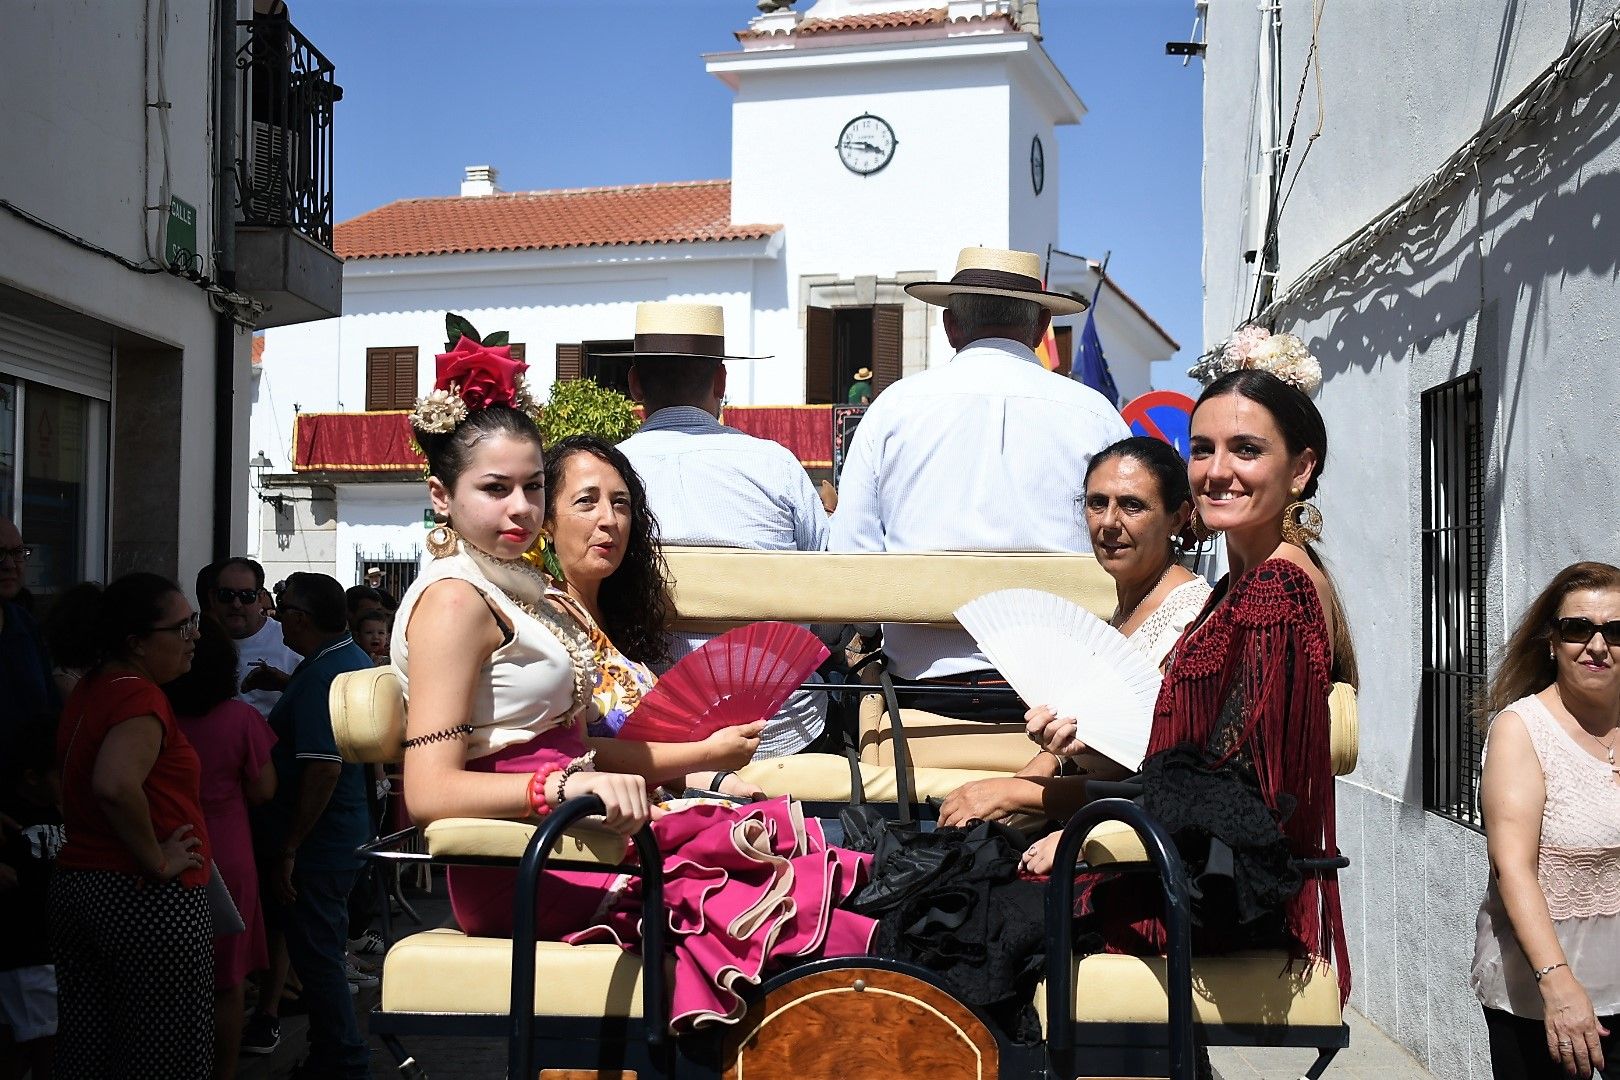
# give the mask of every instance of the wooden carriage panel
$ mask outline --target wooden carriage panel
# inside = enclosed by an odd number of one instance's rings
[[[1000,1067],[996,1038],[971,1010],[940,989],[906,974],[879,969],[846,968],[812,974],[783,985],[755,1005],[724,1041],[723,1080],[917,1080],[995,1080]]]

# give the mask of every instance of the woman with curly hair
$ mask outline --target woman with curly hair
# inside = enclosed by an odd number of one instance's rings
[[[587,726],[602,766],[632,772],[679,787],[707,788],[747,799],[759,791],[730,773],[753,758],[765,722],[722,729],[699,743],[648,743],[614,740],[625,719],[657,681],[649,666],[668,660],[667,630],[672,608],[666,568],[643,485],[627,458],[614,445],[592,435],[567,436],[549,449],[546,461],[546,511],[542,534],[550,551],[548,567],[567,593],[552,599],[578,622],[590,638],[597,667],[593,691],[598,717]]]
[[[429,465],[428,492],[442,524],[428,533],[429,561],[399,605],[391,650],[408,702],[404,765],[406,807],[419,826],[450,816],[538,820],[569,799],[589,794],[602,799],[606,827],[627,834],[649,823],[665,859],[664,899],[674,961],[674,1027],[741,1017],[741,991],[793,959],[859,954],[871,944],[874,922],[835,907],[863,884],[867,858],[827,846],[819,830],[782,799],[735,807],[707,802],[653,815],[648,782],[677,784],[692,770],[733,768],[751,756],[759,730],[743,728],[694,744],[648,744],[587,735],[587,725],[605,719],[597,656],[621,656],[628,665],[656,659],[671,606],[654,525],[633,472],[615,449],[597,439],[564,439],[545,460],[519,363],[504,347],[488,348],[464,338],[452,352],[438,357],[438,380],[410,418]],[[615,889],[613,874],[559,871],[545,873],[535,904],[537,933],[552,940],[639,943],[643,915],[636,890]],[[513,872],[461,866],[450,870],[449,890],[456,921],[471,935],[511,934]],[[523,558],[545,527],[563,582],[542,573]],[[720,909],[757,904],[768,915],[740,930]],[[786,890],[796,902],[768,906]]]

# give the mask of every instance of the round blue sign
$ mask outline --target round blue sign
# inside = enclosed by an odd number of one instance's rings
[[[1195,403],[1189,396],[1174,391],[1154,390],[1135,398],[1120,411],[1134,435],[1157,438],[1172,445],[1185,461],[1190,455],[1190,419]]]

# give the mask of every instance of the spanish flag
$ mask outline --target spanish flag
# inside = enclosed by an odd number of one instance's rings
[[[1058,352],[1056,344],[1055,332],[1049,322],[1044,338],[1036,348],[1036,355],[1043,367],[1050,372],[1058,369]],[[1041,286],[1043,291],[1047,289],[1047,282],[1043,280]]]

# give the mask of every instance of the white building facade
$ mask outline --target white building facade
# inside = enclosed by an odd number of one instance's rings
[[[1613,6],[1468,0],[1439,5],[1326,4],[1317,18],[1310,0],[1283,0],[1274,8],[1233,0],[1196,5],[1208,17],[1205,69],[1205,348],[1254,316],[1303,337],[1327,372],[1319,400],[1333,445],[1321,488],[1325,552],[1345,599],[1362,667],[1360,768],[1338,786],[1339,841],[1354,865],[1342,878],[1358,1008],[1447,1080],[1490,1076],[1483,1021],[1469,985],[1475,916],[1489,873],[1476,803],[1481,734],[1466,710],[1523,610],[1559,569],[1581,558],[1620,562],[1620,522],[1611,505],[1615,466],[1608,446],[1620,421],[1620,390],[1612,355],[1620,302],[1616,276],[1616,176],[1620,176],[1620,26]],[[1265,148],[1285,144],[1290,125],[1297,131],[1286,165]]]
[[[730,179],[570,191],[502,193],[491,166],[468,167],[459,196],[403,200],[337,226],[337,249],[344,258],[344,317],[267,334],[255,390],[253,450],[265,453],[260,496],[280,495],[266,511],[259,552],[276,573],[312,566],[357,581],[368,559],[394,561],[419,548],[425,496],[408,469],[325,469],[299,455],[293,431],[295,414],[382,412],[404,408],[431,385],[448,309],[520,343],[536,384],[583,376],[622,389],[636,303],[666,299],[722,305],[731,352],[771,358],[729,363],[729,406],[790,407],[844,403],[854,371],[871,366],[876,388],[951,358],[938,312],[905,295],[906,283],[950,277],[960,247],[976,244],[1044,252],[1057,240],[1059,169],[1055,129],[1081,122],[1086,108],[1042,46],[1032,0],[950,0],[929,8],[912,0],[818,0],[761,14],[737,33],[738,49],[703,57],[707,70],[734,90]],[[1110,280],[1097,303],[1098,330],[1123,399],[1150,389],[1150,364],[1170,358],[1178,345]],[[1050,285],[1091,298],[1099,282],[1096,263],[1058,252],[1050,261]],[[390,538],[350,527],[347,506],[364,486],[367,507],[397,522]],[[1064,357],[1075,353],[1084,316],[1060,319],[1055,343]],[[814,470],[831,446],[799,455]]]
[[[283,196],[318,194],[281,151],[296,134],[312,152],[330,152],[331,104],[340,96],[330,68],[281,15],[256,15],[252,0],[202,4],[99,3],[7,5],[0,40],[0,94],[7,116],[0,128],[0,490],[0,512],[16,521],[33,553],[24,578],[40,612],[69,584],[145,569],[187,581],[200,565],[246,546],[250,328],[336,314],[341,282],[330,244],[330,187],[327,175],[324,235],[311,214],[290,213]],[[320,119],[287,107],[295,70],[306,102],[319,97],[325,108]],[[280,47],[272,64],[264,47],[271,39]]]

